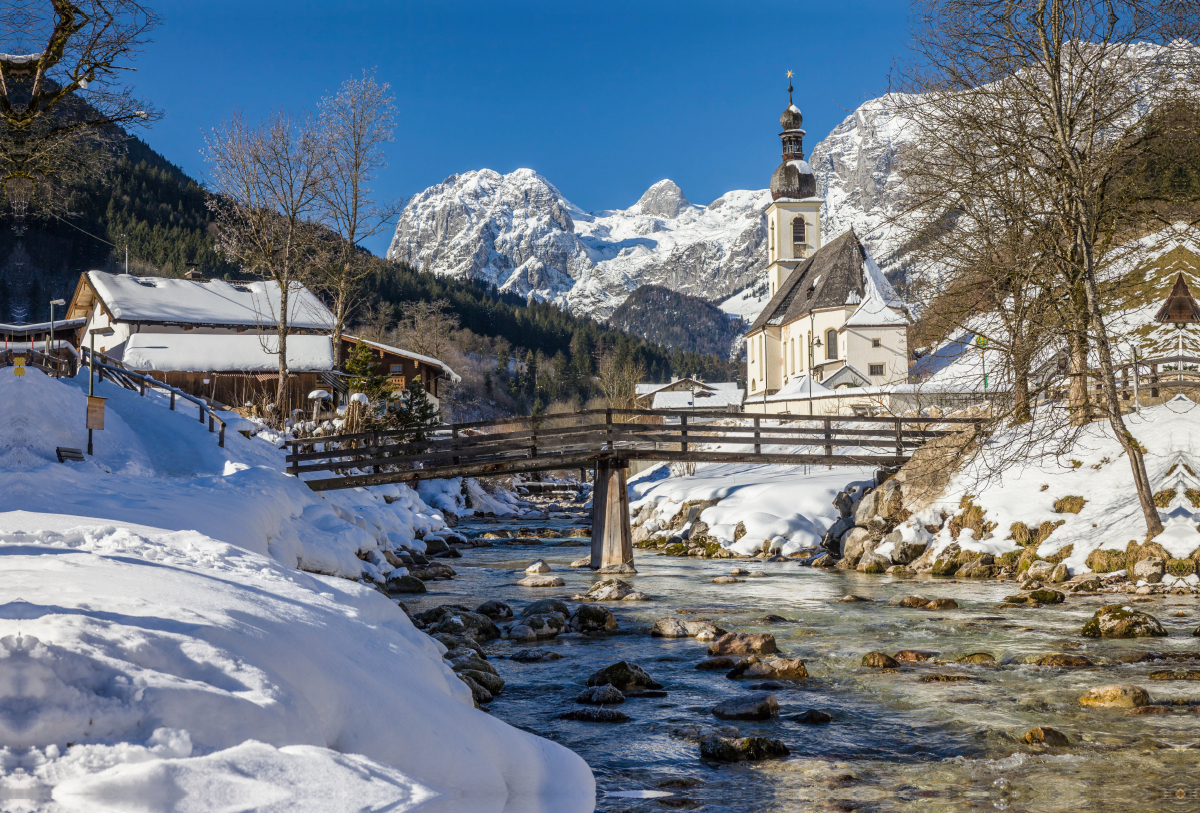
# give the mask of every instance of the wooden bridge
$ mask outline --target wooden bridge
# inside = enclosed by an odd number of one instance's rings
[[[295,475],[330,475],[305,480],[314,491],[457,477],[479,477],[574,469],[594,469],[592,568],[633,562],[625,472],[631,460],[843,466],[900,466],[909,459],[912,450],[929,440],[960,430],[932,427],[977,423],[974,419],[812,416],[608,409],[437,426],[424,431],[406,430],[366,432],[289,440],[288,472]]]

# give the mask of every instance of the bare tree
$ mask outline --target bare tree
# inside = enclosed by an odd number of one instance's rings
[[[334,317],[333,338],[336,366],[341,367],[341,334],[355,306],[362,282],[372,268],[362,253],[360,243],[384,229],[403,207],[403,201],[380,203],[373,198],[369,184],[386,165],[384,145],[393,141],[396,111],[388,83],[381,84],[365,72],[361,78],[345,80],[336,95],[324,98],[320,104],[321,135],[327,145],[329,166],[319,190],[323,222],[343,240],[330,262],[319,269],[317,283],[328,295]]]
[[[61,210],[65,198],[64,187],[81,177],[102,170],[111,158],[109,147],[122,126],[139,125],[158,119],[161,114],[123,83],[130,67],[125,63],[149,41],[148,34],[160,23],[156,13],[135,0],[3,0],[0,4],[0,92],[0,117],[5,125],[0,133],[0,181],[20,227],[30,202]]]
[[[636,386],[645,378],[646,370],[642,362],[629,356],[621,356],[611,353],[602,357],[598,365],[598,382],[610,409],[632,409],[636,407]]]
[[[1112,359],[1113,338],[1106,323],[1104,283],[1139,211],[1129,180],[1149,148],[1144,115],[1164,102],[1178,82],[1173,47],[1151,44],[1163,31],[1164,4],[1153,0],[918,0],[914,46],[918,58],[897,77],[897,105],[925,138],[935,138],[952,157],[962,139],[977,157],[966,164],[967,176],[944,194],[928,186],[916,208],[928,221],[956,217],[964,200],[976,199],[980,210],[990,204],[1007,210],[1014,220],[1043,272],[1040,287],[1054,292],[1062,336],[1070,353],[1072,418],[1077,425],[1092,417],[1086,394],[1089,352],[1098,357],[1102,400],[1098,406],[1128,456],[1150,537],[1162,531],[1140,446],[1122,418]],[[1002,200],[988,200],[996,192],[995,177],[1003,180]]]
[[[432,302],[424,301],[405,302],[401,306],[401,317],[391,333],[393,342],[399,347],[435,358],[442,358],[454,344],[454,334],[459,326],[459,317],[450,311],[449,300],[441,299]]]
[[[275,286],[266,303],[276,340],[270,349],[277,353],[279,376],[276,399],[276,415],[282,419],[287,408],[287,338],[297,305],[295,296],[304,285],[321,242],[320,228],[314,221],[326,158],[325,146],[313,122],[306,117],[277,112],[256,127],[248,124],[240,113],[206,137],[206,158],[210,167],[210,191],[208,205],[216,220],[218,249],[247,272],[260,276]]]

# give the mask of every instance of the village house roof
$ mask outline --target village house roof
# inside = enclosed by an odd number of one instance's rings
[[[370,340],[344,333],[343,339],[356,344],[360,343],[391,354],[403,357],[432,366],[440,368],[446,376],[456,383],[461,382],[461,377],[457,374],[446,364],[439,359]]]
[[[205,281],[162,277],[145,277],[89,271],[82,275],[67,317],[85,317],[91,309],[93,297],[98,300],[113,321],[130,323],[219,327],[275,327],[280,301],[280,286],[273,281],[231,282],[215,279]],[[330,330],[333,323],[333,316],[327,307],[305,287],[298,286],[290,291],[288,305],[289,326],[297,330]]]
[[[770,326],[790,323],[815,311],[832,308],[859,306],[872,301],[871,310],[864,312],[863,318],[875,320],[885,318],[882,312],[874,311],[881,306],[883,312],[903,305],[852,229],[823,247],[793,270],[749,329],[751,334]],[[904,324],[907,320],[901,315],[899,321],[890,321],[885,324]]]
[[[740,408],[744,400],[744,390],[735,386],[731,388],[699,388],[694,391],[687,390],[679,391],[661,391],[654,394],[651,409],[709,409],[723,411],[733,408]]]
[[[1157,322],[1181,325],[1200,322],[1200,308],[1192,296],[1182,273],[1179,273],[1173,287],[1167,299],[1154,318]]]
[[[134,333],[126,342],[122,357],[123,363],[132,369],[141,371],[182,372],[270,373],[278,371],[278,337],[273,334],[244,333],[208,334],[190,333]],[[328,335],[317,334],[287,336],[287,360],[291,373],[328,371],[333,369],[332,341]]]

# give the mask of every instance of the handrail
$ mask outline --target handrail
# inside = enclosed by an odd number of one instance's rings
[[[14,366],[13,358],[18,356],[33,359],[33,365],[59,377],[63,374],[62,365],[72,360],[66,359],[50,354],[49,355],[35,349],[23,350],[9,348],[0,350],[0,357],[4,357],[4,364],[0,366]],[[71,366],[67,363],[67,371],[72,370]]]
[[[216,415],[210,404],[199,398],[154,378],[105,361],[98,360],[102,354],[97,352],[95,361],[90,360],[91,350],[85,346],[81,348],[84,357],[89,357],[89,364],[94,364],[101,372],[102,379],[104,370],[108,371],[110,380],[126,389],[139,391],[140,395],[144,396],[147,385],[151,387],[165,390],[171,394],[170,409],[175,411],[175,401],[178,396],[199,406],[199,423],[204,424],[206,411],[208,418],[208,432],[214,432],[214,422],[219,425],[218,444],[223,448],[225,444],[226,422]],[[140,382],[141,387],[129,386],[131,381]]]

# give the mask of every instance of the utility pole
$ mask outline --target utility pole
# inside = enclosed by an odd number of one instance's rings
[[[54,328],[54,308],[56,305],[61,306],[65,306],[65,301],[62,299],[55,299],[50,301],[50,329],[47,337],[45,351],[46,355],[49,356],[51,352],[51,342],[53,338]]]
[[[88,422],[88,447],[87,452],[89,456],[93,455],[93,431],[91,417],[91,407],[93,402],[95,377],[95,349],[94,344],[96,334],[107,336],[114,335],[115,331],[110,327],[89,329],[90,344],[89,361]]]

